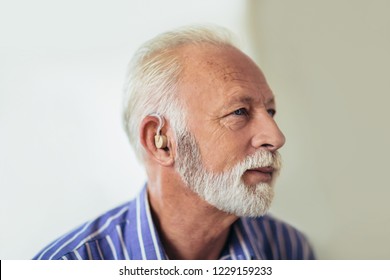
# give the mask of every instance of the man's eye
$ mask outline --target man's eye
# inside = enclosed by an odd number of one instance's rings
[[[234,111],[233,114],[233,115],[242,116],[246,116],[248,115],[248,111],[244,108],[240,108],[240,109]]]
[[[275,116],[276,112],[276,110],[272,109],[268,109],[267,111],[270,116],[273,117]]]

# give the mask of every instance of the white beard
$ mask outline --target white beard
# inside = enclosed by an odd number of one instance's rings
[[[178,136],[177,157],[175,161],[175,167],[185,184],[193,191],[210,204],[220,210],[237,216],[258,217],[266,214],[269,209],[274,196],[274,182],[280,169],[281,163],[280,155],[277,151],[272,153],[267,150],[260,149],[254,154],[247,157],[242,161],[238,163],[229,170],[218,173],[214,173],[206,170],[202,162],[201,157],[200,150],[193,135],[189,131],[185,131]],[[265,183],[261,182],[252,186],[248,186],[243,182],[242,177],[246,170],[255,168],[271,166],[275,169],[270,183]]]

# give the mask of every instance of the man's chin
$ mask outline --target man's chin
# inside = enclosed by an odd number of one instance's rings
[[[229,188],[231,189],[220,190],[220,194],[203,193],[199,195],[211,205],[224,212],[230,214],[240,217],[249,217],[256,218],[265,215],[268,211],[271,205],[274,195],[274,191],[271,185],[266,183],[259,183],[253,186],[247,186],[243,183],[238,186]]]

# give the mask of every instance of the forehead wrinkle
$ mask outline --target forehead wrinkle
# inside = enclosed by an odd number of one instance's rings
[[[226,68],[220,70],[220,71],[222,75],[222,78],[225,82],[230,81],[244,81],[246,80],[242,78],[242,72],[237,70],[238,69],[229,69],[233,67],[228,67]],[[226,71],[229,70],[231,71]]]

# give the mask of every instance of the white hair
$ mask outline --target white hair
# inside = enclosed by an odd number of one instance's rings
[[[177,95],[176,89],[184,66],[177,49],[182,46],[187,45],[193,45],[210,44],[216,46],[234,46],[232,34],[226,29],[218,26],[187,26],[161,34],[143,44],[136,52],[129,64],[124,89],[124,97],[123,124],[130,141],[139,160],[143,161],[143,150],[140,141],[139,133],[141,121],[147,116],[154,113],[158,113],[166,119],[172,127],[176,137],[177,133],[185,128],[186,124],[186,115]]]

